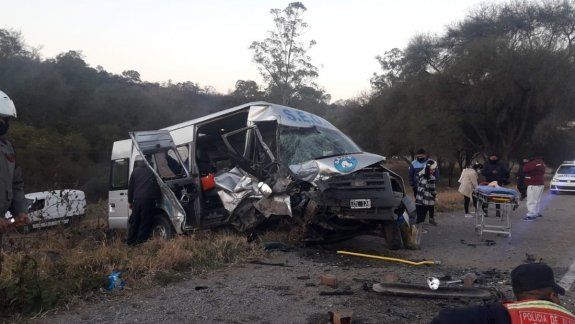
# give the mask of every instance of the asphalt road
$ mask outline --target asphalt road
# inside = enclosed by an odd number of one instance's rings
[[[533,222],[524,222],[519,219],[525,214],[525,202],[521,203],[512,220],[512,238],[485,233],[482,238],[494,240],[496,245],[474,247],[462,244],[461,240],[477,242],[483,239],[475,233],[473,219],[466,219],[461,212],[437,215],[439,226],[426,226],[428,232],[423,239],[423,248],[418,251],[388,251],[382,238],[364,236],[334,245],[285,253],[277,252],[265,261],[285,263],[286,267],[248,264],[215,272],[203,278],[194,278],[165,287],[136,292],[123,292],[107,300],[54,314],[48,314],[36,321],[44,323],[86,323],[103,322],[126,323],[136,322],[145,323],[179,322],[198,323],[327,323],[329,310],[350,309],[354,311],[354,323],[426,323],[443,307],[460,307],[479,302],[470,300],[440,300],[384,296],[365,289],[375,282],[381,282],[387,274],[397,275],[402,283],[424,284],[428,276],[450,276],[456,278],[470,271],[476,272],[482,276],[481,286],[498,290],[508,298],[512,297],[508,276],[509,270],[526,260],[526,253],[553,266],[558,281],[575,260],[574,231],[575,195],[550,195],[545,193],[543,204],[543,217]],[[334,252],[340,249],[384,255],[416,260],[440,260],[441,266],[417,267],[339,255]],[[335,290],[319,284],[319,275],[323,273],[334,274],[340,282],[337,289],[350,291],[353,295],[337,296],[321,296],[319,292]],[[565,307],[575,311],[572,290],[563,298]]]

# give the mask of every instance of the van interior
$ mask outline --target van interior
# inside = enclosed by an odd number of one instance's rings
[[[198,173],[201,178],[200,199],[201,220],[202,226],[208,226],[219,223],[228,217],[228,213],[224,208],[222,203],[213,184],[213,177],[217,175],[228,171],[235,167],[237,163],[231,155],[222,138],[224,134],[246,127],[248,115],[248,111],[246,110],[215,120],[210,121],[199,125],[197,129],[195,155]],[[234,144],[240,147],[245,146],[245,137],[238,136],[235,140]]]

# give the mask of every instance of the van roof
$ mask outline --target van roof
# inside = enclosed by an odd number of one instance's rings
[[[268,102],[262,101],[252,102],[248,103],[238,106],[226,109],[210,114],[194,119],[181,123],[167,127],[161,129],[171,131],[193,125],[197,124],[222,116],[240,111],[244,109],[248,109],[252,106],[269,106],[274,104]]]

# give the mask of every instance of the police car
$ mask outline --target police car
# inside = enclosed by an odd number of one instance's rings
[[[575,161],[564,161],[557,170],[553,177],[550,185],[550,189],[552,193],[566,192],[575,192]]]

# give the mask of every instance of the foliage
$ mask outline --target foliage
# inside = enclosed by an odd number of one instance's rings
[[[250,48],[254,53],[253,58],[254,62],[258,64],[261,75],[268,84],[268,92],[271,98],[276,98],[283,104],[290,104],[294,96],[298,95],[302,97],[310,94],[321,100],[327,99],[321,90],[315,90],[321,92],[319,96],[315,92],[310,93],[309,89],[316,89],[317,85],[313,81],[318,75],[318,70],[311,62],[308,52],[315,44],[313,40],[305,43],[300,39],[308,25],[301,17],[307,8],[300,2],[291,2],[284,10],[276,9],[271,10],[275,27],[263,41],[253,41]]]
[[[361,124],[375,130],[378,150],[395,155],[411,155],[417,147],[426,147],[437,157],[450,163],[466,164],[479,153],[498,152],[505,161],[531,156],[542,150],[549,160],[558,161],[557,152],[564,152],[566,146],[557,145],[563,138],[570,137],[567,123],[575,118],[575,112],[572,108],[575,92],[573,86],[575,74],[574,40],[575,36],[575,1],[549,1],[545,2],[513,2],[501,4],[485,5],[469,14],[465,19],[451,25],[443,35],[415,35],[405,49],[393,49],[378,57],[382,70],[372,77],[373,95],[363,107],[365,111]],[[553,142],[554,152],[548,149]]]

